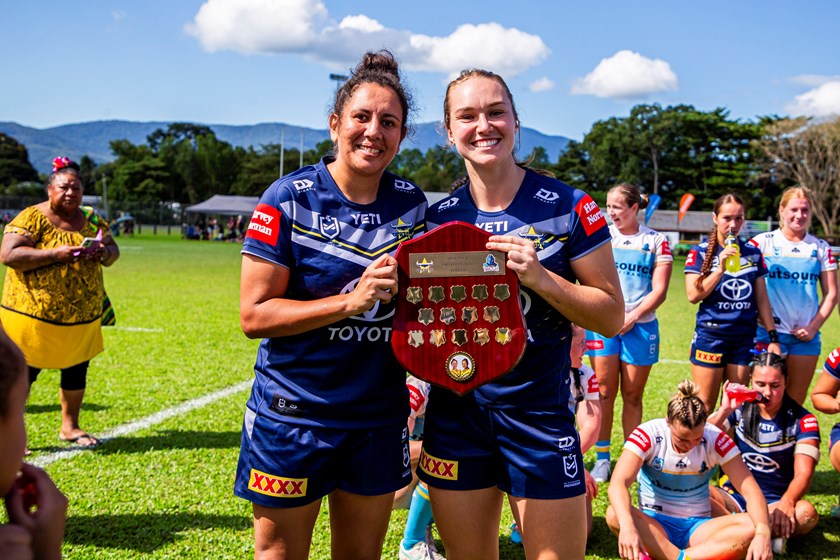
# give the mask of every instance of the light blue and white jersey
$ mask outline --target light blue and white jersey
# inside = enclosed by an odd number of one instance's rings
[[[673,262],[673,256],[667,239],[664,235],[653,230],[644,225],[640,225],[638,233],[630,235],[623,235],[613,223],[608,229],[612,238],[613,253],[625,302],[625,313],[629,313],[638,307],[643,299],[652,291],[652,279],[656,263],[668,263]],[[646,323],[655,320],[655,312],[651,312],[638,318],[637,323]]]
[[[828,243],[808,233],[802,242],[789,241],[780,230],[758,234],[749,242],[761,250],[768,272],[765,278],[769,297],[773,312],[775,325],[778,332],[787,334],[797,329],[808,325],[818,311],[820,298],[818,287],[822,271],[832,271],[838,268]]]
[[[659,418],[643,423],[632,432],[623,447],[642,459],[643,464],[638,476],[639,508],[675,517],[711,517],[709,483],[716,465],[723,465],[739,455],[738,449],[733,439],[712,424],[706,424],[701,442],[685,454],[676,453],[672,445],[670,429],[665,418]]]

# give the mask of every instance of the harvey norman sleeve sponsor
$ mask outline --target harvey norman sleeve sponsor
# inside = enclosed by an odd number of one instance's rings
[[[280,228],[280,211],[273,207],[260,202],[257,206],[252,216],[246,233],[246,237],[274,245],[277,241]]]

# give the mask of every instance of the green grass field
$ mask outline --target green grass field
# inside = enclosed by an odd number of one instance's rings
[[[33,389],[27,409],[29,444],[34,453],[29,460],[45,467],[70,500],[64,554],[70,559],[188,558],[241,559],[253,556],[250,505],[231,494],[242,420],[257,342],[244,338],[238,323],[239,244],[183,241],[175,237],[145,235],[119,239],[123,257],[106,274],[106,285],[117,312],[117,326],[105,330],[106,351],[92,362],[81,426],[95,435],[111,438],[95,450],[68,453],[69,446],[59,442],[58,372],[44,371]],[[644,419],[664,415],[666,403],[681,379],[690,377],[687,355],[696,310],[685,301],[681,264],[674,274],[667,302],[659,313],[662,336],[662,362],[654,367],[646,394]],[[813,533],[801,541],[789,543],[789,558],[839,558],[840,521],[826,517],[832,505],[836,504],[840,478],[825,458],[829,430],[835,420],[819,414],[823,437],[823,457],[809,495],[823,517]],[[605,526],[606,486],[602,484],[595,505],[595,530],[586,558],[618,558],[616,541]],[[394,511],[382,558],[396,559],[406,511]],[[329,526],[325,507],[315,531],[311,558],[329,559]],[[510,514],[506,507],[499,536],[502,559],[524,559],[522,549],[508,542]],[[824,354],[840,343],[840,322],[836,311],[823,330]],[[613,430],[613,457],[618,457],[622,438],[619,424]],[[591,452],[586,463],[591,465],[595,458]]]

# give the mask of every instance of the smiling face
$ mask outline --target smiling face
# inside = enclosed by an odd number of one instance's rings
[[[811,218],[811,206],[809,201],[804,198],[791,198],[785,206],[780,206],[779,212],[784,227],[799,235],[803,235],[809,229]]]
[[[448,137],[466,162],[475,166],[492,165],[512,158],[518,124],[511,100],[504,86],[498,81],[492,78],[477,76],[467,79],[451,87],[447,95],[447,109]]]
[[[627,201],[618,190],[612,190],[607,194],[606,205],[607,212],[612,221],[622,233],[633,233],[638,230],[638,222],[637,215],[638,209],[638,204],[628,205]]]
[[[406,133],[405,123],[402,118],[403,110],[398,97],[392,89],[372,83],[365,83],[358,86],[341,109],[341,115],[332,114],[329,120],[331,140],[336,144],[336,164],[345,176],[361,175],[366,176],[381,176],[396,154]]]

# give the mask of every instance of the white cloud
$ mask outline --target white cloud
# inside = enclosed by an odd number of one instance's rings
[[[809,91],[795,97],[794,101],[786,106],[786,110],[795,115],[803,115],[821,117],[840,114],[840,79],[825,83]]]
[[[344,29],[353,29],[364,32],[369,32],[371,33],[381,31],[385,29],[379,22],[364,15],[359,15],[355,16],[346,16],[339,25],[339,28]]]
[[[571,90],[571,94],[582,94],[591,95],[601,98],[615,98],[626,99],[641,98],[655,92],[676,90],[678,86],[678,78],[666,61],[659,59],[650,59],[629,50],[623,50],[608,58],[602,59],[593,71],[582,78],[576,79]]]
[[[206,51],[231,50],[247,53],[301,53],[310,58],[331,65],[345,65],[354,63],[363,51],[389,48],[407,69],[454,74],[466,67],[484,67],[505,76],[513,76],[538,63],[549,55],[550,51],[540,37],[514,28],[506,28],[497,23],[469,24],[460,26],[448,36],[431,36],[386,27],[376,20],[362,14],[347,16],[339,24],[329,20],[328,12],[322,0],[206,0],[191,23],[185,26],[186,32],[196,37]]]
[[[125,11],[112,11],[112,17],[115,22],[118,22],[123,19],[128,15]]]
[[[184,27],[187,32],[199,39],[204,49],[210,52],[221,50],[232,50],[248,53],[273,52],[300,52],[307,48],[316,34],[316,30],[327,16],[327,10],[321,0],[207,0],[200,8],[193,21]]]
[[[805,74],[792,77],[788,80],[793,83],[810,87],[815,87],[830,82],[840,80],[840,76],[835,75],[833,76],[810,74]]]
[[[533,92],[541,92],[548,91],[554,89],[555,85],[553,81],[546,77],[542,77],[537,80],[533,82],[528,85],[528,89]]]

